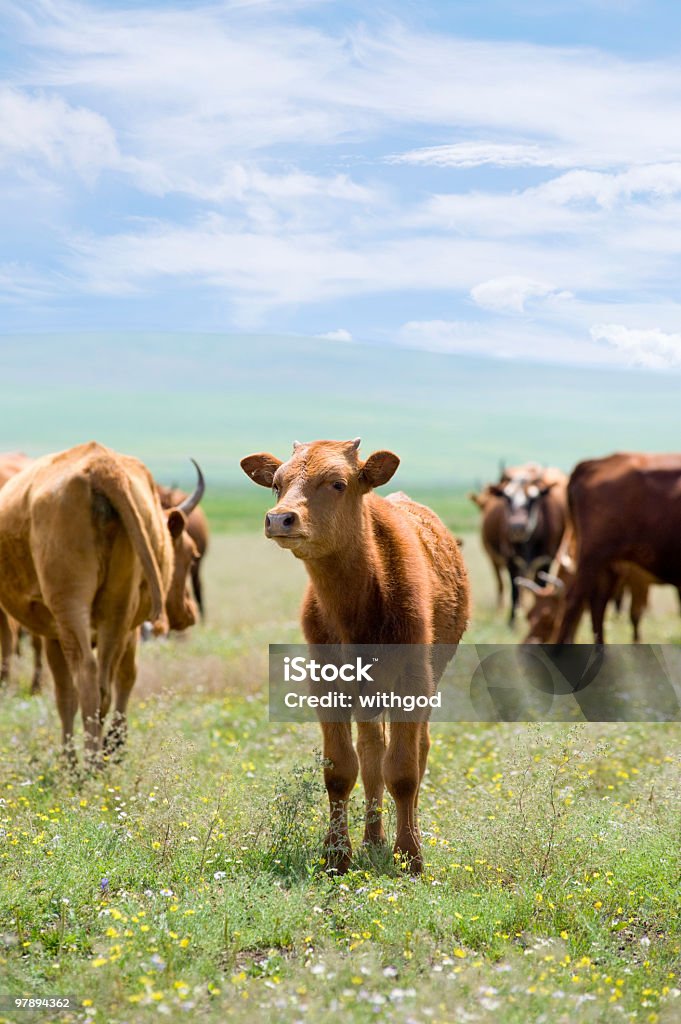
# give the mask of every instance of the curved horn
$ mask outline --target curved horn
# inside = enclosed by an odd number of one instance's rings
[[[543,571],[539,571],[537,575],[539,579],[548,584],[552,584],[558,590],[562,592],[565,591],[566,587],[564,580],[550,573]]]
[[[198,479],[197,485],[193,493],[189,496],[178,506],[178,510],[188,516],[200,502],[203,496],[205,489],[205,481],[201,470],[197,462],[192,457],[190,460],[196,468]]]
[[[545,595],[545,588],[541,587],[534,581],[524,577],[514,577],[514,583],[518,586],[523,587],[529,590],[536,595]]]

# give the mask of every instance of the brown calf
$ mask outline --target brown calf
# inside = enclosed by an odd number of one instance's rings
[[[265,533],[304,562],[310,579],[302,607],[302,628],[309,644],[458,644],[467,624],[469,596],[467,576],[458,545],[434,512],[399,493],[383,499],[372,491],[391,480],[400,460],[390,451],[376,451],[363,462],[358,455],[359,439],[345,442],[321,441],[294,445],[293,455],[286,463],[268,453],[249,455],[240,464],[253,481],[274,491],[276,503],[265,519]],[[380,844],[386,842],[381,815],[384,784],[396,802],[397,814],[395,852],[405,858],[415,873],[422,869],[422,861],[417,816],[418,796],[430,745],[428,722],[392,722],[387,750],[385,732],[379,721],[358,722],[357,753],[353,746],[350,721],[342,723],[322,722],[325,781],[330,805],[330,820],[326,843],[329,866],[341,872],[351,865],[351,848],[348,829],[348,801],[360,770],[366,797],[365,843]],[[415,672],[432,694],[452,653],[419,645]]]

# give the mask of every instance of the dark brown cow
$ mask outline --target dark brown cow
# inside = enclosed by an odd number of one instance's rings
[[[266,452],[245,457],[240,464],[251,480],[274,491],[277,503],[265,518],[265,533],[304,562],[310,579],[302,608],[302,628],[309,644],[458,644],[467,624],[469,595],[466,573],[459,547],[435,513],[400,493],[381,498],[372,490],[390,481],[400,460],[390,451],[376,451],[363,462],[358,455],[359,439],[345,442],[321,441],[294,445],[293,455],[286,463]],[[385,841],[381,812],[385,784],[396,802],[397,814],[396,852],[407,859],[415,873],[423,868],[417,816],[418,795],[430,744],[428,722],[391,722],[388,749],[384,729],[379,721],[358,722],[357,753],[353,747],[351,723],[322,722],[326,786],[331,809],[326,845],[329,866],[341,872],[347,869],[352,858],[348,827],[348,801],[360,770],[366,794],[365,843],[380,844]],[[416,646],[415,673],[428,693],[433,693],[452,651]]]
[[[501,572],[503,567],[508,571],[511,585],[511,601],[509,623],[513,624],[519,597],[517,576],[526,576],[535,581],[539,571],[548,569],[561,541],[565,525],[565,491],[566,477],[560,470],[542,467],[534,462],[503,471],[499,483],[489,485],[478,495],[469,495],[483,512],[481,528],[483,545],[491,561],[497,582],[498,602],[501,602],[503,588]]]
[[[0,608],[0,650],[1,654],[0,677],[0,684],[8,682],[10,676],[11,660],[13,653],[19,653],[20,633],[20,628],[18,623],[10,617]],[[31,464],[32,460],[22,453],[6,453],[0,455],[0,488],[4,486],[10,478]],[[34,656],[34,666],[31,689],[32,694],[40,693],[42,674],[42,642],[39,636],[32,635],[31,640]]]
[[[185,530],[186,516],[201,498],[204,486],[202,476],[193,497],[179,508],[164,513],[151,474],[141,462],[92,442],[39,459],[0,489],[0,604],[26,629],[45,637],[46,653],[53,674],[65,750],[72,761],[74,720],[79,704],[85,731],[86,762],[100,764],[101,726],[111,704],[113,682],[116,692],[114,718],[105,749],[114,751],[125,739],[127,701],[135,680],[137,628],[147,618],[181,630],[195,623],[196,610],[187,590],[187,575],[196,551]]]
[[[191,579],[194,596],[200,613],[201,619],[205,620],[205,613],[201,575],[201,566],[208,547],[209,537],[209,530],[207,518],[201,506],[196,506],[191,512],[187,518],[186,530],[196,546],[198,557],[191,567]],[[165,510],[180,506],[187,499],[188,495],[180,489],[174,487],[170,488],[157,484],[162,506]]]
[[[576,579],[567,594],[565,610],[556,639],[558,643],[572,642],[583,608],[589,606],[595,642],[604,643],[603,623],[606,606],[617,585],[618,562],[632,563],[661,582],[681,587],[681,545],[678,538],[681,525],[681,454],[658,455],[619,453],[607,457],[580,462],[571,475],[568,486],[569,514],[577,537],[577,562]]]

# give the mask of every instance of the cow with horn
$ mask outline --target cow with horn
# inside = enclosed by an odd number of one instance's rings
[[[482,510],[481,530],[483,545],[492,564],[497,584],[498,602],[501,603],[503,587],[501,571],[508,571],[511,587],[511,601],[509,625],[514,623],[519,596],[517,580],[520,575],[536,582],[539,572],[548,570],[559,546],[564,531],[566,518],[566,476],[558,469],[545,468],[535,462],[503,470],[499,483],[486,486],[480,494],[470,496]]]
[[[527,644],[555,643],[565,610],[567,594],[576,577],[576,546],[573,532],[568,528],[556,558],[555,573],[542,571],[537,574],[537,581],[520,576],[516,580],[517,585],[530,591],[535,597],[534,604],[527,610],[528,632],[522,643]],[[622,562],[617,564],[617,578],[611,597],[619,612],[625,591],[630,593],[629,615],[632,628],[633,643],[640,643],[640,622],[648,603],[648,596],[651,583],[658,581],[634,564]]]

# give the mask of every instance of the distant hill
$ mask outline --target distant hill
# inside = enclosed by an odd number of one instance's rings
[[[531,458],[569,468],[580,458],[617,450],[681,450],[681,378],[657,373],[568,368],[284,336],[232,335],[94,335],[0,336],[0,379],[3,397],[0,418],[0,450],[21,449],[32,455],[56,450],[93,438],[143,458],[161,479],[191,481],[188,454],[201,460],[214,486],[244,485],[237,460],[248,452],[265,449],[286,457],[294,439],[363,437],[363,451],[389,446],[402,457],[398,483],[460,488],[495,476],[500,458],[510,463]]]

